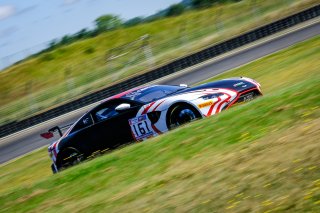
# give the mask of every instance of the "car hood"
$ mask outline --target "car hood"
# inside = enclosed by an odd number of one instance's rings
[[[253,87],[259,86],[258,83],[251,79],[243,77],[238,77],[240,78],[231,78],[217,81],[204,84],[190,88],[184,89],[186,90],[178,91],[180,92],[175,94],[175,95],[181,93],[190,92],[195,90],[199,90],[211,88],[216,88],[229,89],[234,90],[238,92],[241,92]]]

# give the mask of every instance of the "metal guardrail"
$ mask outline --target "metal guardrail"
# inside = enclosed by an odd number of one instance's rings
[[[217,44],[200,51],[176,60],[170,63],[124,81],[83,97],[42,113],[20,121],[8,123],[0,127],[0,138],[16,132],[20,131],[29,127],[51,119],[69,112],[99,101],[128,89],[144,84],[165,76],[179,71],[200,63],[217,56],[268,36],[319,16],[320,14],[320,5],[316,6],[283,19],[277,21],[263,26],[226,41]]]

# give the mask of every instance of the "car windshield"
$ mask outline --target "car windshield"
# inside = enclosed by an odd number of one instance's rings
[[[145,103],[147,103],[160,99],[177,92],[177,91],[185,89],[186,87],[177,86],[163,85],[155,85],[157,86],[153,86],[140,89],[133,91],[123,96],[123,98],[127,98],[128,99]]]

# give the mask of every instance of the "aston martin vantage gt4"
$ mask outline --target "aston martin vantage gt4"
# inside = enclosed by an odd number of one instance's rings
[[[48,138],[52,136],[52,132],[57,131],[60,133],[60,139],[52,143],[48,148],[49,154],[53,161],[52,168],[54,173],[62,169],[75,164],[96,154],[115,149],[122,145],[130,143],[134,141],[142,141],[161,134],[186,123],[201,118],[211,116],[229,108],[233,105],[246,102],[262,95],[259,83],[249,78],[243,77],[225,79],[208,83],[190,88],[185,85],[176,86],[170,85],[158,85],[146,86],[133,89],[108,98],[86,113],[70,126],[63,135],[59,127],[54,127],[41,136]]]

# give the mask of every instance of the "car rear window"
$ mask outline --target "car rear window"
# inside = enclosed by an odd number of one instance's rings
[[[123,98],[127,98],[128,99],[137,101],[145,103],[147,103],[163,98],[180,90],[185,89],[185,87],[176,86],[164,85],[160,85],[158,86],[153,86],[136,90],[129,93],[123,96]]]
[[[82,117],[72,129],[70,132],[71,133],[72,133],[79,130],[92,125],[93,123],[93,122],[92,118],[90,114],[86,114],[86,115]]]

